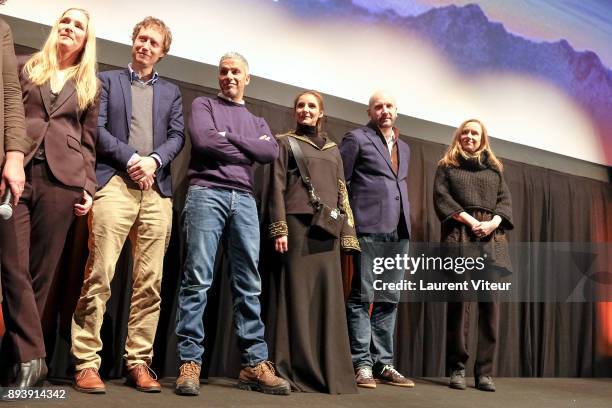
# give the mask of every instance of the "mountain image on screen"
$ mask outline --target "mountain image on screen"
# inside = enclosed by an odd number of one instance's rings
[[[463,6],[451,5],[443,7],[424,7],[414,2],[380,1],[320,0],[315,8],[309,0],[284,1],[283,6],[305,18],[345,18],[349,15],[358,24],[366,25],[382,24],[399,30],[407,36],[416,36],[429,43],[459,71],[466,74],[485,74],[491,72],[507,72],[529,76],[552,84],[576,102],[591,118],[605,146],[612,147],[612,72],[593,51],[576,51],[566,39],[553,42],[537,41],[509,32],[502,23],[491,21],[479,5],[473,4]],[[401,7],[406,13],[399,14],[396,7]],[[396,8],[390,7],[391,2]]]

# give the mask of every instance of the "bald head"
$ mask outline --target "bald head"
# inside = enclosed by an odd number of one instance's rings
[[[395,107],[396,101],[394,96],[383,90],[376,90],[371,96],[369,100],[368,107],[372,107],[373,103],[378,100],[382,100],[391,101]]]
[[[391,129],[394,125],[397,118],[397,108],[395,98],[386,92],[382,91],[377,91],[369,98],[368,115],[372,122],[376,123],[383,133],[385,129]]]

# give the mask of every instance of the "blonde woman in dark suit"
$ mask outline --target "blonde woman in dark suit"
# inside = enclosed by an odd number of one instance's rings
[[[30,387],[39,384],[45,377],[47,370],[45,359],[46,355],[40,319],[55,272],[59,262],[68,230],[75,216],[83,216],[89,211],[96,186],[95,171],[95,141],[97,126],[97,92],[95,36],[88,11],[73,8],[65,11],[55,23],[41,51],[20,62],[19,77],[22,89],[27,134],[34,142],[34,150],[25,157],[25,188],[10,220],[0,224],[0,244],[2,248],[2,281],[4,300],[3,308],[8,340],[13,349],[9,355],[14,355],[18,373],[13,387]]]

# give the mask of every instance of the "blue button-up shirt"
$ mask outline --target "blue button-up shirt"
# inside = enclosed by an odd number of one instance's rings
[[[133,82],[137,82],[144,85],[153,85],[159,78],[159,74],[155,71],[154,70],[152,77],[147,81],[142,80],[138,74],[133,69],[131,64],[132,63],[128,64],[128,68],[130,75],[130,80],[133,84]]]

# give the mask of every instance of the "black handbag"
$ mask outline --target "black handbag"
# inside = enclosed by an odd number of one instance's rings
[[[299,144],[295,139],[290,136],[288,136],[289,144],[296,162],[301,178],[308,191],[310,204],[312,205],[314,210],[310,226],[321,230],[334,238],[339,238],[346,220],[346,216],[337,208],[333,208],[325,204],[320,202],[320,198],[315,193],[314,187],[312,184],[310,174],[308,170],[307,163]]]

